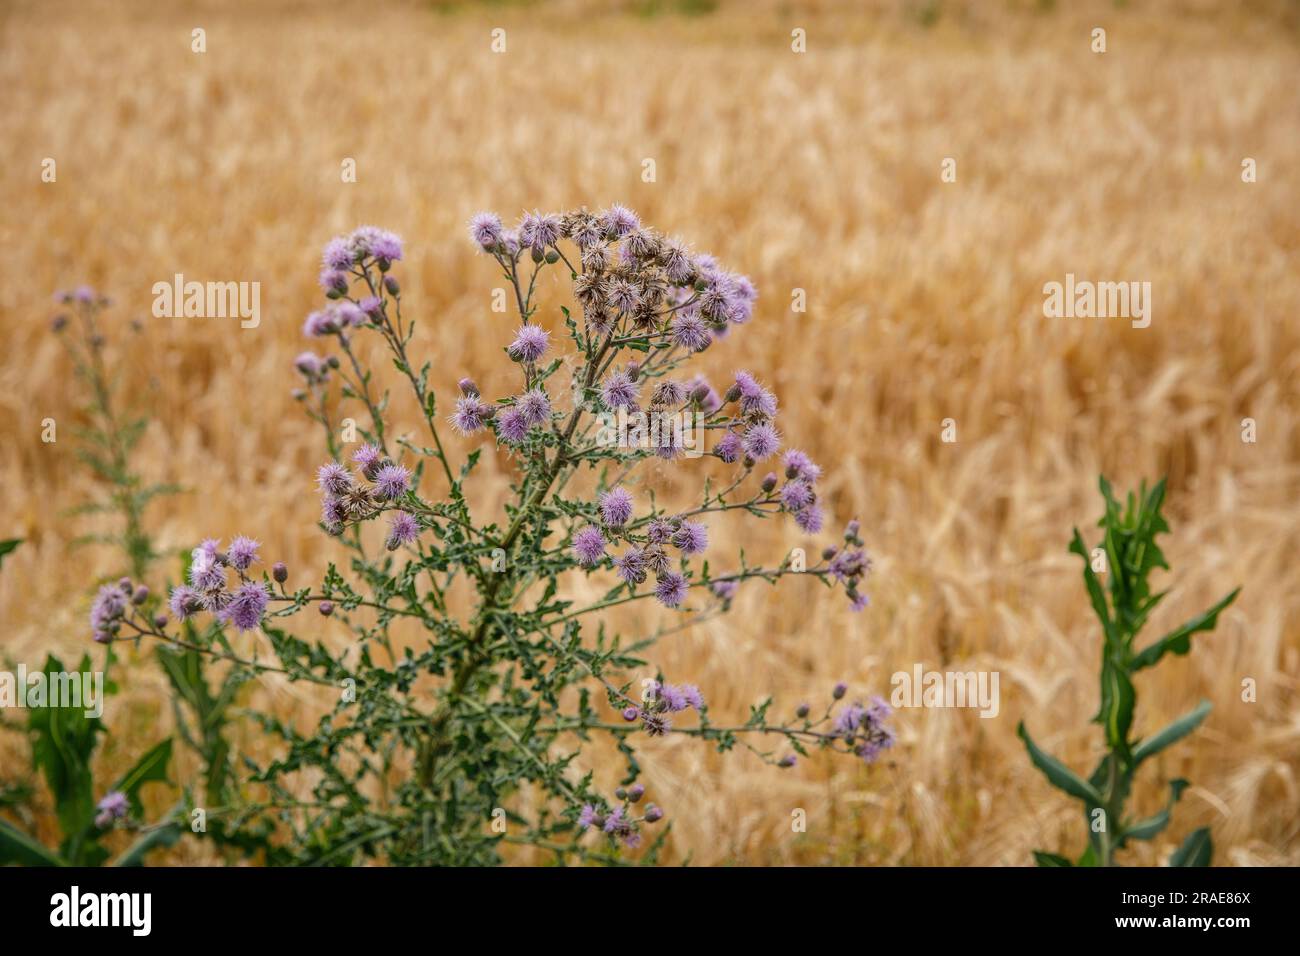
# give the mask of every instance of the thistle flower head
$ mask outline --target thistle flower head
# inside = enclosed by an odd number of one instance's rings
[[[269,595],[264,585],[257,582],[246,582],[238,588],[220,610],[217,616],[219,620],[233,624],[241,632],[252,630],[258,627],[268,604]]]
[[[633,506],[632,497],[626,489],[617,487],[601,495],[599,499],[599,505],[603,523],[608,527],[621,527],[626,524],[633,514]]]
[[[639,227],[641,222],[635,213],[625,207],[616,204],[611,206],[600,215],[599,220],[606,237],[612,240],[620,239]]]
[[[518,238],[521,245],[538,250],[554,245],[562,236],[562,218],[555,214],[544,214],[534,211],[524,215],[521,219],[518,232]]]
[[[374,494],[382,500],[394,500],[400,497],[410,489],[410,471],[404,467],[396,464],[386,464],[379,469],[374,479]]]
[[[96,805],[97,813],[94,820],[96,826],[103,829],[111,825],[115,820],[125,818],[129,811],[129,799],[124,793],[117,791],[111,791],[102,798]]]
[[[824,522],[824,514],[819,504],[813,504],[795,513],[796,524],[806,533],[813,534],[820,532]]]
[[[259,542],[248,537],[240,535],[233,539],[228,550],[228,559],[231,566],[239,571],[245,571],[258,560]]]
[[[547,351],[550,333],[539,325],[523,325],[517,332],[515,338],[507,348],[508,354],[518,362],[535,362]]]
[[[702,351],[711,344],[712,338],[707,325],[699,315],[694,313],[678,314],[673,320],[671,326],[671,338],[674,343],[691,352]]]
[[[669,570],[657,576],[654,592],[656,599],[665,606],[671,608],[676,608],[685,600],[688,588],[686,579],[681,573]]]
[[[353,453],[352,460],[368,480],[374,481],[384,461],[383,451],[375,444],[364,444]]]
[[[623,554],[615,558],[613,563],[618,574],[629,584],[639,584],[644,582],[647,575],[645,553],[640,547],[631,547]]]
[[[501,219],[494,213],[485,211],[478,213],[471,218],[469,225],[469,233],[473,241],[484,249],[491,250],[504,242],[504,231]]]
[[[172,589],[168,605],[172,615],[179,620],[184,620],[201,610],[202,604],[199,594],[191,587],[187,585],[180,585]]]
[[[518,397],[515,406],[527,426],[531,427],[542,424],[549,420],[551,415],[551,404],[544,390],[539,387],[531,390]]]
[[[342,465],[337,462],[328,462],[320,467],[317,472],[317,483],[320,489],[327,494],[337,496],[344,494],[352,485],[354,481],[352,474]]]
[[[454,428],[462,435],[468,435],[484,429],[492,414],[493,410],[492,406],[484,402],[475,393],[462,395],[456,402],[456,412],[449,419]]]
[[[671,538],[672,544],[685,555],[695,555],[704,552],[708,546],[708,529],[703,523],[684,521]]]
[[[610,373],[601,385],[601,398],[605,405],[612,410],[620,408],[635,409],[639,386],[625,369]]]
[[[415,517],[404,511],[398,511],[392,513],[386,544],[387,549],[392,551],[404,545],[414,542],[420,533],[419,523]]]
[[[778,451],[780,446],[780,437],[774,426],[767,422],[759,422],[750,427],[745,433],[741,441],[741,446],[746,456],[756,461],[762,461],[770,457]]]
[[[587,526],[574,535],[572,547],[575,556],[581,564],[588,567],[597,564],[604,555],[607,544],[602,532],[596,526]]]

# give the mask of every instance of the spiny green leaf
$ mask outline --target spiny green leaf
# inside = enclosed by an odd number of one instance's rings
[[[1169,746],[1191,733],[1205,718],[1212,708],[1209,700],[1202,700],[1196,708],[1176,720],[1149,738],[1139,743],[1133,750],[1134,764],[1139,763]]]
[[[1190,637],[1195,633],[1212,630],[1216,627],[1219,614],[1235,600],[1241,589],[1236,588],[1210,609],[1180,626],[1146,648],[1133,658],[1131,667],[1134,671],[1155,665],[1167,652],[1185,656],[1190,649]]]
[[[1101,805],[1103,801],[1101,796],[1093,786],[1084,780],[1055,758],[1038,748],[1028,734],[1022,721],[1017,728],[1017,733],[1024,742],[1032,762],[1048,779],[1053,785],[1067,793],[1090,804]]]
[[[1213,848],[1211,833],[1209,827],[1204,827],[1192,832],[1170,858],[1169,865],[1173,867],[1198,867],[1209,866],[1212,858]]]

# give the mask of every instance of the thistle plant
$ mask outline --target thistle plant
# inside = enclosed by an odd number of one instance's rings
[[[799,550],[772,562],[711,558],[710,518],[724,513],[789,520],[801,538],[822,530],[821,469],[805,451],[783,447],[776,396],[745,370],[720,389],[687,367],[694,356],[729,339],[754,316],[757,293],[749,279],[643,226],[633,212],[616,205],[600,213],[526,214],[513,230],[490,212],[474,216],[468,231],[483,260],[502,276],[518,314],[499,340],[518,387],[490,400],[466,368],[455,375],[411,356],[415,327],[397,275],[404,244],[389,232],[366,226],[326,244],[319,280],[326,302],[306,317],[303,332],[321,348],[296,357],[297,397],[324,432],[329,457],[316,472],[321,534],[334,539],[341,554],[317,585],[300,585],[282,563],[266,569],[256,540],[210,538],[193,550],[187,582],[171,591],[169,621],[125,621],[131,638],[153,637],[227,662],[251,679],[270,672],[332,688],[333,708],[310,730],[259,712],[250,716],[281,742],[281,754],[264,765],[245,758],[248,785],[264,788],[266,799],[227,809],[230,829],[268,819],[285,838],[274,862],[345,864],[369,857],[396,864],[498,863],[504,843],[540,847],[558,860],[625,861],[625,848],[643,846],[642,861],[657,859],[670,795],[646,792],[638,753],[669,733],[697,737],[724,752],[740,745],[777,767],[789,767],[813,749],[843,752],[870,763],[895,742],[887,704],[850,700],[841,684],[821,709],[803,703],[779,720],[766,698],[737,726],[712,721],[705,689],[651,668],[641,654],[658,639],[732,608],[739,588],[796,577],[790,586],[841,589],[855,611],[864,608],[870,563],[855,521],[809,565]],[[506,456],[514,476],[503,515],[475,515],[469,496],[485,451]],[[372,341],[384,347],[421,420],[419,432],[399,433],[387,416],[397,398],[365,362]],[[607,611],[652,603],[677,613],[678,622],[627,638],[612,632]],[[699,490],[684,506],[665,506],[655,485],[667,474]],[[348,446],[338,436],[342,402],[363,408],[358,443]],[[549,273],[571,282],[572,299],[543,311],[541,292]],[[598,735],[620,756],[618,777],[593,763]],[[252,656],[241,633],[261,630],[275,658]],[[341,651],[319,633],[324,618],[353,636]],[[439,404],[434,383],[455,382],[453,408]],[[706,457],[693,457],[688,428],[712,445]],[[618,418],[634,420],[635,441],[622,438]],[[595,583],[602,596],[581,601],[582,581]]]
[[[57,294],[55,299],[70,310],[55,317],[52,324],[72,359],[76,375],[85,386],[89,398],[87,413],[91,424],[81,432],[84,444],[77,454],[108,490],[104,499],[77,507],[75,514],[116,514],[121,527],[115,532],[85,535],[77,539],[77,543],[99,543],[120,547],[128,562],[127,569],[134,578],[142,578],[153,560],[158,557],[145,526],[144,514],[152,499],[179,490],[173,484],[147,484],[132,466],[131,453],[148,426],[145,418],[125,415],[115,398],[119,369],[112,368],[106,355],[108,339],[100,327],[100,316],[111,300],[86,285]]]
[[[1194,634],[1215,629],[1219,614],[1237,598],[1240,588],[1234,590],[1207,611],[1139,649],[1136,638],[1167,591],[1152,593],[1148,580],[1151,570],[1169,567],[1155,539],[1170,530],[1161,512],[1165,494],[1164,479],[1148,491],[1145,484],[1122,505],[1113,495],[1110,483],[1102,476],[1100,486],[1106,510],[1098,525],[1103,529],[1104,564],[1096,564],[1077,528],[1068,550],[1082,557],[1085,586],[1102,631],[1099,711],[1092,720],[1102,726],[1107,752],[1086,780],[1034,744],[1022,722],[1017,728],[1033,763],[1056,788],[1083,802],[1088,830],[1088,847],[1075,862],[1057,854],[1035,851],[1035,858],[1040,866],[1110,866],[1129,840],[1151,840],[1168,827],[1174,807],[1189,783],[1184,779],[1172,779],[1167,805],[1149,818],[1129,817],[1126,806],[1137,770],[1148,760],[1194,731],[1210,712],[1208,700],[1149,737],[1134,739],[1132,729],[1137,698],[1134,677],[1141,671],[1157,664],[1166,654],[1187,655]],[[1172,866],[1202,866],[1210,864],[1212,843],[1209,827],[1193,831],[1169,860]],[[1109,598],[1098,577],[1098,566],[1109,574]]]

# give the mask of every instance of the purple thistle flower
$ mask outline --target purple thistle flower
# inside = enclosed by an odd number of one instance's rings
[[[703,708],[704,704],[701,692],[697,686],[692,684],[681,685],[680,690],[687,702],[689,706],[699,711]]]
[[[805,481],[797,479],[787,483],[781,490],[779,497],[782,506],[789,511],[800,511],[813,503],[815,496],[811,488]]]
[[[850,609],[854,612],[860,612],[866,609],[870,604],[870,599],[869,595],[862,593],[853,593],[850,597]]]
[[[374,322],[379,323],[383,316],[383,301],[377,296],[372,295],[364,298],[358,303],[358,307],[368,318]]]
[[[383,463],[384,457],[382,450],[375,444],[365,444],[356,450],[351,458],[367,479],[374,481]]]
[[[687,383],[691,394],[699,403],[701,411],[708,416],[722,408],[723,403],[719,395],[703,375],[698,375]]]
[[[228,552],[228,558],[231,566],[240,571],[245,571],[258,560],[258,550],[260,546],[259,542],[245,536],[238,536],[232,540]]]
[[[330,270],[347,271],[355,264],[355,260],[352,249],[347,239],[343,237],[335,237],[326,244],[322,257],[322,265]]]
[[[593,526],[588,526],[580,530],[574,537],[572,547],[573,552],[581,564],[589,567],[597,564],[604,555],[607,544],[603,535],[599,529]]]
[[[685,577],[680,573],[673,571],[667,571],[657,577],[655,588],[655,596],[665,607],[676,608],[683,602],[686,596],[688,587]]]
[[[129,800],[124,793],[117,791],[111,791],[102,798],[96,805],[98,812],[94,819],[95,826],[103,829],[111,825],[113,821],[126,817],[129,811]]]
[[[469,234],[474,242],[485,249],[491,249],[504,242],[504,232],[501,220],[495,213],[483,211],[473,216],[469,224]]]
[[[328,494],[322,501],[321,514],[321,522],[329,534],[336,535],[341,533],[347,521],[348,516],[346,505],[342,499]]]
[[[353,478],[350,472],[343,466],[336,462],[329,462],[319,467],[317,474],[317,484],[323,492],[335,496],[342,495],[350,489],[353,483]]]
[[[645,555],[641,548],[633,547],[622,555],[615,558],[613,563],[617,571],[626,583],[636,585],[646,580]]]
[[[562,221],[560,216],[553,214],[543,214],[536,211],[523,215],[519,228],[519,243],[540,250],[553,245],[562,237]]]
[[[626,279],[619,278],[609,283],[606,296],[608,303],[614,308],[623,313],[630,313],[641,303],[641,295],[636,286]]]
[[[301,330],[305,336],[318,338],[339,332],[343,326],[334,310],[323,309],[309,313]]]
[[[263,583],[247,582],[236,591],[218,615],[218,619],[232,624],[241,632],[257,628],[267,607],[269,595]]]
[[[654,237],[646,230],[638,228],[633,230],[626,235],[622,249],[632,261],[648,259],[658,254],[658,245]]]
[[[518,444],[524,441],[527,436],[529,426],[521,411],[516,406],[506,409],[495,416],[497,424],[497,432],[499,440],[511,444]]]
[[[631,517],[633,512],[633,504],[631,496],[626,489],[619,487],[602,494],[599,499],[599,506],[604,524],[608,527],[623,527]]]
[[[712,338],[704,321],[696,314],[680,314],[675,317],[671,325],[671,336],[674,343],[692,352],[697,352],[706,348],[711,343]]]
[[[389,532],[386,542],[387,549],[391,551],[395,550],[403,545],[413,543],[420,533],[419,524],[415,517],[404,511],[394,511],[391,517]]]
[[[319,377],[325,369],[324,361],[321,357],[310,351],[301,352],[294,362],[295,368],[309,380],[313,380]]]
[[[775,396],[756,381],[748,372],[738,371],[735,375],[735,385],[740,395],[740,410],[743,415],[752,415],[768,418],[776,417],[777,403]]]
[[[665,550],[660,546],[651,546],[644,550],[645,561],[647,569],[657,575],[667,572],[671,566],[671,562]]]
[[[686,555],[696,555],[706,550],[708,546],[708,529],[703,523],[683,522],[681,526],[672,536],[672,544]]]
[[[90,622],[92,629],[96,634],[105,632],[108,626],[124,614],[127,606],[128,598],[120,586],[110,585],[102,586],[92,604],[90,615]]]
[[[783,457],[787,479],[801,479],[810,484],[814,483],[821,477],[822,471],[805,452],[796,449],[792,449],[787,451]]]
[[[410,473],[408,469],[396,464],[389,464],[380,468],[374,479],[374,489],[376,496],[383,500],[394,500],[400,497],[410,489]]]
[[[508,354],[517,361],[524,362],[534,362],[542,356],[548,348],[549,332],[538,325],[524,325],[518,331],[515,338],[507,348]]]
[[[403,257],[403,245],[401,239],[391,232],[382,231],[370,241],[370,253],[382,262],[400,261]]]
[[[592,218],[587,218],[575,225],[571,232],[571,238],[583,252],[584,256],[590,251],[597,250],[604,238],[602,229],[597,221]]]
[[[527,427],[543,424],[550,419],[551,413],[551,406],[548,396],[540,387],[531,390],[518,397],[515,406]]]
[[[674,283],[684,283],[690,280],[694,272],[690,257],[684,245],[676,240],[668,240],[661,244],[660,255],[660,261],[663,266],[668,279]]]
[[[169,608],[173,616],[179,620],[185,620],[202,608],[202,603],[199,595],[194,589],[187,585],[180,585],[172,589],[169,602]]]
[[[639,387],[632,379],[628,372],[622,370],[611,373],[601,385],[601,397],[606,406],[613,410],[621,407],[630,409],[635,408]]]
[[[672,724],[671,720],[666,714],[643,711],[641,717],[643,727],[649,736],[663,736],[671,731]]]
[[[671,380],[664,380],[656,386],[652,395],[651,404],[660,406],[675,407],[681,405],[687,398],[687,390],[684,384]]]
[[[665,709],[670,712],[679,712],[685,710],[689,705],[687,697],[681,688],[671,684],[656,681],[651,685],[652,698],[663,704]]]
[[[824,515],[820,505],[814,504],[794,514],[796,523],[805,533],[816,534],[821,530],[824,520]]]
[[[596,808],[590,804],[584,804],[581,810],[577,821],[580,829],[584,830],[588,829],[596,822],[598,815]]]
[[[735,595],[738,588],[738,582],[734,579],[730,580],[722,580],[713,582],[710,587],[714,595],[723,600],[731,600]]]
[[[639,218],[630,210],[618,204],[609,207],[600,217],[600,223],[608,239],[619,239],[638,228],[640,224]]]
[[[340,294],[346,294],[349,287],[349,276],[345,272],[334,269],[326,268],[319,273],[318,282],[322,290],[327,293],[332,292]]]
[[[457,401],[455,414],[451,416],[449,420],[455,429],[462,435],[468,435],[481,430],[485,428],[493,410],[491,406],[481,401],[477,394],[471,394],[460,397]]]
[[[673,522],[662,518],[656,518],[648,524],[646,530],[647,540],[652,544],[661,545],[669,542],[675,529]]]
[[[715,447],[715,453],[723,462],[733,463],[739,459],[742,447],[740,437],[733,431],[728,429]]]
[[[741,445],[746,455],[756,461],[762,461],[776,453],[780,445],[779,435],[774,426],[767,422],[759,422],[751,427],[742,438]]]

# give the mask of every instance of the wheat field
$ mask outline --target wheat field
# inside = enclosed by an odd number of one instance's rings
[[[824,701],[835,681],[888,696],[890,674],[925,667],[1001,673],[1001,712],[903,709],[888,761],[870,766],[818,756],[780,773],[742,751],[719,756],[684,738],[647,741],[644,781],[674,821],[666,859],[697,864],[1026,865],[1032,849],[1082,846],[1077,810],[1028,763],[1015,723],[1023,718],[1043,746],[1084,769],[1103,743],[1096,725],[1098,637],[1074,558],[1065,551],[1073,525],[1089,534],[1100,511],[1095,478],[1104,471],[1120,489],[1168,474],[1171,588],[1153,631],[1180,623],[1236,585],[1245,586],[1192,654],[1145,673],[1138,684],[1137,734],[1165,724],[1204,697],[1215,708],[1202,729],[1156,762],[1135,800],[1153,812],[1170,777],[1193,781],[1171,828],[1124,859],[1152,864],[1195,827],[1210,825],[1216,864],[1300,864],[1300,11],[1293,4],[879,2],[185,3],[6,0],[0,13],[0,194],[7,265],[0,285],[0,536],[26,539],[0,571],[0,659],[36,666],[50,650],[70,659],[91,646],[85,619],[93,584],[122,570],[112,550],[71,542],[95,523],[67,511],[95,494],[74,430],[84,420],[69,362],[49,331],[54,290],[89,282],[112,297],[111,349],[128,367],[121,400],[149,412],[139,469],[187,489],[150,512],[157,543],[176,552],[206,537],[251,533],[266,555],[317,581],[335,547],[317,529],[310,473],[324,456],[319,434],[290,395],[303,315],[316,306],[319,247],[330,237],[364,222],[405,238],[404,295],[419,323],[413,351],[432,360],[441,391],[466,373],[488,393],[509,388],[499,352],[513,326],[489,309],[498,276],[464,237],[472,213],[624,205],[748,274],[761,290],[757,318],[704,358],[719,378],[741,367],[771,382],[781,399],[783,430],[827,466],[828,536],[809,542],[784,521],[712,527],[714,552],[779,560],[792,546],[821,547],[850,516],[860,519],[875,564],[871,608],[857,616],[810,581],[751,589],[731,613],[670,636],[649,653],[663,671],[700,684],[716,717],[743,718],[762,696],[787,714],[800,700]],[[96,777],[109,778],[172,725],[165,681],[145,655],[127,653]],[[188,279],[260,281],[262,322],[255,330],[221,319],[154,319],[151,286],[180,272]],[[1151,281],[1150,328],[1123,319],[1045,319],[1043,283],[1077,277]],[[268,677],[249,687],[240,703],[286,715],[311,712],[313,691]],[[0,780],[29,774],[21,734],[0,730]],[[475,509],[500,508],[508,461],[490,457]],[[166,863],[216,863],[201,841],[182,840]],[[394,376],[397,429],[414,432],[419,416]],[[614,619],[630,635],[668,621],[655,612]],[[57,830],[46,801],[30,822],[48,840]],[[261,756],[265,742],[244,725],[235,747]],[[1090,30],[1107,29],[1108,51],[1090,50]],[[59,422],[59,441],[40,441],[43,419]],[[57,182],[41,182],[41,160],[57,159]],[[791,833],[791,810],[807,811],[807,833]],[[791,29],[806,29],[807,53],[791,51]],[[206,52],[191,52],[191,29],[206,30]],[[172,778],[197,770],[182,749]],[[1242,442],[1242,419],[1256,421],[1257,442]],[[807,312],[791,311],[792,289],[806,292]],[[957,182],[942,182],[941,162],[954,158]],[[357,182],[344,183],[340,163],[354,158]],[[1255,183],[1242,182],[1242,159],[1256,161]],[[1258,700],[1241,700],[1242,680],[1257,682]],[[490,50],[492,29],[503,28],[505,53]]]

